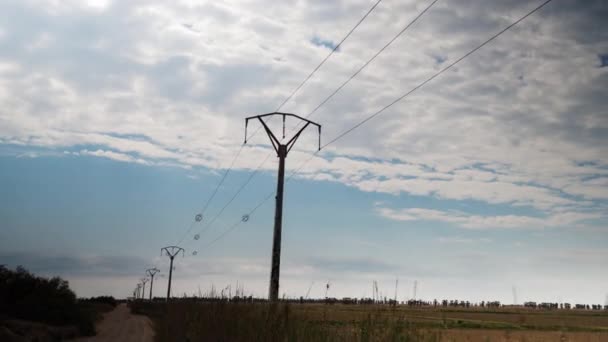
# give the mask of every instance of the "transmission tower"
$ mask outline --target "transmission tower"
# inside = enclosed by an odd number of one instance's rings
[[[416,279],[414,282],[413,291],[413,299],[416,300],[417,292],[417,287],[418,283]]]
[[[139,299],[140,297],[141,284],[139,282],[136,287],[136,299]]]
[[[149,279],[145,278],[141,278],[142,289],[141,296],[142,300],[145,300],[145,286]]]
[[[154,268],[148,269],[146,270],[146,274],[150,277],[150,281],[149,300],[151,301],[153,297],[153,283],[154,277],[156,273],[160,272],[160,270],[155,267]]]
[[[275,112],[245,118],[245,145],[247,142],[247,128],[249,120],[257,118],[265,130],[276,152],[279,159],[275,214],[271,271],[269,290],[269,301],[278,301],[279,289],[280,257],[281,249],[282,217],[285,159],[300,135],[310,124],[317,126],[319,134],[319,151],[321,146],[321,125],[294,114]],[[288,116],[298,119],[305,122],[304,126],[289,140],[284,144],[275,136],[265,122],[264,118],[276,115],[282,116],[283,128],[283,139],[285,139],[285,121]]]
[[[173,261],[175,256],[181,252],[183,257],[185,251],[183,248],[176,246],[169,246],[161,248],[161,256],[163,255],[163,251],[170,259],[170,266],[168,284],[166,301],[169,301],[171,290],[172,275],[173,267]]]
[[[306,294],[305,299],[308,299],[310,292],[314,284],[314,281],[312,281],[310,285]]]

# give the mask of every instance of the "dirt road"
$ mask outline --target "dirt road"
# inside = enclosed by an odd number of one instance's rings
[[[105,314],[103,320],[97,324],[97,335],[93,337],[74,340],[81,342],[152,342],[154,339],[154,333],[152,323],[148,317],[144,316],[131,314],[129,308],[124,304],[120,304],[112,311]]]

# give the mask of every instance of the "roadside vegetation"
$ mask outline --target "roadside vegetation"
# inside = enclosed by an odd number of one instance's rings
[[[18,267],[14,270],[9,269],[4,266],[0,266],[0,340],[7,340],[25,336],[37,340],[44,340],[49,336],[55,339],[62,339],[77,336],[90,336],[95,335],[95,322],[101,317],[101,313],[110,310],[117,304],[113,297],[102,297],[83,300],[78,300],[75,294],[69,287],[68,282],[58,277],[47,278],[34,275],[22,267]]]
[[[168,304],[163,301],[150,302],[136,301],[130,304],[133,313],[149,315],[154,321],[157,341],[376,341],[503,341],[507,340],[530,341],[566,340],[571,341],[608,341],[608,313],[549,310],[480,309],[476,308],[457,310],[438,308],[412,308],[405,306],[373,305],[313,304],[281,303],[273,305],[266,302],[237,302],[189,299],[176,299]]]

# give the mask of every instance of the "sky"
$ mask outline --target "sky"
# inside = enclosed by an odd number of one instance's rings
[[[450,69],[340,139],[333,139],[412,89],[542,3],[538,1],[439,0],[321,108],[314,109],[432,2],[383,0],[280,110],[308,117],[322,125],[321,144],[332,142],[319,152],[317,131],[307,127],[288,156],[285,171],[289,177],[285,187],[280,295],[288,297],[337,297],[372,297],[372,283],[377,280],[381,296],[424,299],[499,300],[505,303],[538,301],[602,304],[608,300],[608,133],[608,2],[555,0]],[[39,275],[64,277],[79,296],[129,296],[147,268],[157,267],[162,271],[153,284],[156,297],[166,295],[168,258],[159,254],[163,246],[179,244],[186,252],[176,258],[172,292],[178,296],[240,285],[248,295],[267,296],[278,159],[258,122],[250,122],[248,143],[243,146],[245,117],[275,111],[375,3],[368,0],[320,1],[201,1],[25,0],[2,2],[0,12],[0,265],[23,266]],[[298,120],[287,118],[287,134],[291,134]],[[280,119],[269,120],[272,130],[281,131]],[[211,201],[212,195],[229,166],[233,166]]]

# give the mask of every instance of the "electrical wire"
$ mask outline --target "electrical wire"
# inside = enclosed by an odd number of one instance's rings
[[[211,201],[213,200],[219,189],[224,182],[227,176],[232,169],[237,159],[243,150],[245,145],[243,143],[233,158],[230,165],[228,169],[226,169],[222,177],[218,183],[210,196],[207,200],[200,212],[199,210],[200,215],[203,215]],[[179,241],[176,245],[181,244],[187,235],[191,232],[197,222],[196,219],[190,224],[190,226],[188,229],[182,236]]]
[[[361,72],[386,49],[405,32],[427,12],[438,0],[434,0],[422,11],[412,20],[388,42],[369,59],[354,73],[335,90],[313,109],[305,118],[307,118],[315,113],[319,109],[324,105],[353,79]]]
[[[199,235],[202,234],[211,227],[214,222],[219,218],[224,211],[236,198],[244,189],[246,185],[250,183],[252,179],[259,171],[269,158],[272,154],[268,154],[267,156],[258,166],[253,172],[251,172],[248,178],[237,191],[233,195],[228,202],[226,202],[219,212],[210,220],[208,224],[201,229],[198,233]]]
[[[382,0],[377,0],[364,15],[350,30],[332,50],[307,76],[290,94],[277,108],[275,111],[279,111],[310,79],[341,46],[351,35],[375,9],[380,4]],[[232,161],[230,167],[225,172],[223,176],[216,186],[216,187],[200,213],[202,215],[215,196],[219,188],[225,180],[227,175],[232,169],[236,160],[244,148],[244,144],[243,143]],[[248,179],[237,191],[237,195],[246,187],[253,177],[260,170],[264,163],[262,163],[257,168],[252,171],[252,175]],[[182,242],[185,238],[192,230],[197,221],[193,221],[190,226],[180,239],[178,244]],[[257,134],[262,127],[260,126],[245,140],[248,140]],[[234,196],[221,211],[234,200],[235,196]],[[267,157],[265,161],[269,158]]]
[[[379,110],[358,123],[352,127],[346,130],[322,146],[321,149],[335,142],[364,124],[382,113],[386,110],[421,88],[428,83],[465,59],[516,25],[552,1],[553,0],[547,0],[525,15],[509,25],[462,56],[427,79],[396,99]]]
[[[424,14],[440,0],[432,0],[429,5],[410,21],[391,39],[369,59],[356,71],[328,96],[322,101],[309,113],[304,117],[307,118],[312,115],[325,104],[359,74],[372,62],[381,54],[396,40],[424,15]],[[321,66],[338,48],[380,2],[379,0],[374,5],[345,37],[332,51],[309,75],[276,110],[279,111],[282,107]],[[255,135],[262,127],[260,125],[247,140]],[[264,164],[264,162],[253,171],[255,175]],[[292,132],[300,126],[301,122],[293,126]],[[243,189],[253,177],[251,177],[242,185]],[[273,151],[269,152],[269,157],[272,153]],[[237,192],[241,192],[242,188],[241,188]],[[233,197],[230,202],[235,199]]]
[[[383,0],[378,0],[368,11],[343,38],[332,50],[313,70],[292,92],[281,104],[275,111],[279,111],[301,88],[320,68],[340,47],[348,37],[349,37],[379,4]]]
[[[393,101],[355,125],[340,134],[321,147],[321,150],[329,145],[334,143],[370,120],[381,114],[387,109],[399,102],[451,68],[470,56],[483,47],[497,38],[501,35],[545,6],[553,0],[546,0],[526,14],[486,40],[453,62],[413,88]],[[315,156],[320,152],[320,150],[311,153],[309,158],[304,161],[300,166],[293,171],[286,180],[287,182],[300,172],[303,167]],[[214,243],[218,241],[236,228],[240,224],[240,220],[212,242]],[[256,210],[272,196],[267,196],[255,206]],[[211,243],[205,247],[209,247],[213,244]]]

